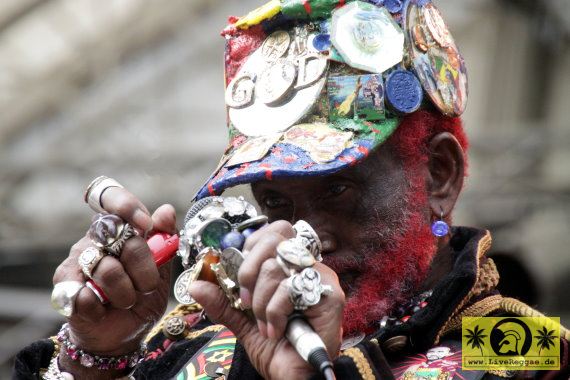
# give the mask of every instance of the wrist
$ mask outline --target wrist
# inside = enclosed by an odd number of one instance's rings
[[[132,368],[120,370],[116,369],[101,370],[96,367],[87,367],[83,366],[78,362],[71,359],[68,355],[61,351],[58,356],[59,366],[60,371],[68,373],[73,376],[73,380],[100,380],[114,380],[124,378],[128,378],[128,376],[133,370]]]
[[[115,351],[95,352],[89,352],[74,343],[68,324],[64,324],[57,336],[57,341],[59,348],[59,364],[63,371],[68,372],[76,378],[85,379],[116,379],[124,376],[131,372],[144,357],[146,353],[146,345],[135,342],[127,345]]]

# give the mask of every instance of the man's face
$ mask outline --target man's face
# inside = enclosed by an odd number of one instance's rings
[[[314,227],[323,243],[324,263],[336,271],[348,299],[344,324],[345,334],[368,330],[397,303],[410,295],[425,276],[435,248],[435,241],[429,231],[429,215],[424,180],[419,187],[409,182],[409,174],[403,170],[400,162],[388,147],[383,147],[363,162],[353,167],[331,175],[260,182],[252,185],[253,194],[264,212],[272,221],[279,220],[295,221],[304,220]]]

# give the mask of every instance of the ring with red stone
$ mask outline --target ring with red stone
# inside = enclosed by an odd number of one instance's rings
[[[109,299],[108,298],[102,289],[91,279],[84,283],[86,287],[92,290],[95,295],[103,305],[105,305],[109,303]]]
[[[126,241],[137,234],[132,226],[117,215],[109,214],[97,214],[93,217],[93,221],[89,229],[88,235],[95,246],[112,255],[119,257]]]
[[[98,249],[94,247],[88,247],[81,253],[78,259],[78,262],[85,276],[90,279],[92,278],[92,274],[96,267],[104,256],[104,254],[101,249]]]
[[[94,179],[88,186],[84,194],[84,200],[90,207],[94,211],[100,213],[105,212],[101,202],[101,197],[105,190],[112,187],[125,188],[119,183],[113,179],[105,176],[101,176]]]

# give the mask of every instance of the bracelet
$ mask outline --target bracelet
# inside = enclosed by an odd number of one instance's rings
[[[42,376],[42,380],[74,380],[74,376],[66,372],[61,372],[58,361],[58,357],[54,356],[51,360],[48,368],[46,372]]]
[[[51,359],[48,369],[42,376],[42,380],[75,380],[73,375],[67,372],[62,372],[60,368],[59,369],[59,364],[57,356],[56,356]],[[134,375],[133,377],[134,370],[126,376],[116,379],[119,380],[135,380]]]
[[[134,367],[141,362],[145,355],[147,350],[146,344],[142,342],[140,349],[133,353],[125,355],[113,357],[106,357],[90,354],[80,349],[69,340],[69,324],[65,323],[60,330],[57,336],[57,340],[61,343],[63,352],[74,361],[78,361],[83,366],[89,368],[94,367],[100,370],[105,370],[114,369],[121,370]]]

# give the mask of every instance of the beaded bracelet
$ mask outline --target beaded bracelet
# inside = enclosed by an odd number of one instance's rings
[[[69,324],[65,323],[61,328],[57,336],[57,339],[62,345],[63,352],[69,356],[72,360],[77,361],[83,366],[89,368],[94,367],[100,370],[106,370],[113,369],[122,370],[128,368],[133,368],[143,360],[147,350],[146,344],[142,343],[139,350],[131,354],[114,357],[106,357],[90,354],[80,349],[69,340]]]

